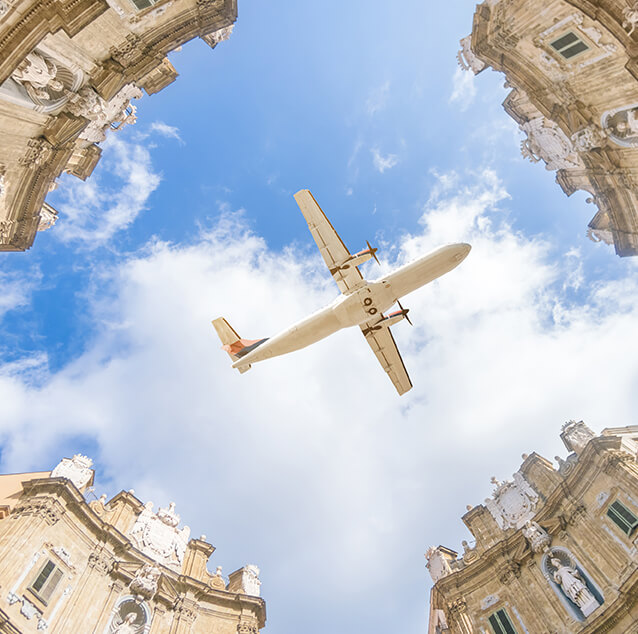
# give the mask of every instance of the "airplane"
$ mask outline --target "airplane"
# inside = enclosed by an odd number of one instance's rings
[[[249,370],[254,363],[302,349],[327,337],[344,328],[359,326],[365,338],[400,395],[404,394],[413,387],[389,327],[405,319],[410,323],[408,312],[399,302],[402,297],[452,270],[464,260],[471,248],[470,244],[460,243],[444,246],[373,281],[365,280],[357,267],[373,258],[378,262],[375,249],[367,242],[367,248],[354,254],[350,253],[309,190],[303,189],[293,195],[306,220],[312,235],[341,293],[332,303],[273,337],[254,340],[243,339],[222,316],[212,321],[223,347],[232,359],[232,367],[243,373]],[[387,312],[396,302],[398,310]]]

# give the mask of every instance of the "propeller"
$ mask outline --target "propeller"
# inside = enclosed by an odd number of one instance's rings
[[[408,316],[409,309],[404,309],[399,300],[397,300],[397,303],[401,311],[402,310],[404,312],[404,316],[408,323],[412,326],[414,325],[412,323]]]
[[[377,257],[376,253],[378,249],[379,248],[372,248],[369,242],[370,241],[366,241],[368,248],[376,262],[380,265],[380,263]]]

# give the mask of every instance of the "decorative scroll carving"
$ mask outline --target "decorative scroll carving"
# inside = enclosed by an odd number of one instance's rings
[[[79,490],[88,484],[92,477],[93,473],[92,469],[93,461],[89,458],[81,454],[75,454],[72,459],[64,458],[53,470],[51,474],[52,478],[60,477],[69,479]]]
[[[599,126],[592,124],[578,131],[571,136],[571,140],[575,149],[580,152],[592,150],[603,146],[607,139],[607,135]]]
[[[136,86],[131,83],[124,87],[110,100],[106,101],[92,88],[88,86],[83,87],[77,94],[70,99],[67,108],[72,114],[86,118],[91,122],[80,134],[80,138],[84,139],[93,143],[104,141],[108,130],[118,130],[126,125],[135,123],[136,119],[135,113],[137,109],[130,103],[133,98],[138,99],[142,97],[142,91]]]
[[[521,152],[524,157],[530,159],[533,163],[542,160],[546,163],[546,170],[554,170],[579,167],[579,160],[573,156],[575,150],[571,141],[557,124],[541,116],[520,125],[520,129],[527,134],[527,138],[521,144]]]
[[[234,24],[224,27],[213,32],[209,34],[202,36],[202,38],[211,48],[215,48],[220,42],[225,41],[229,39],[232,33],[234,28]]]
[[[564,444],[569,451],[573,451],[577,454],[580,454],[591,439],[595,438],[594,432],[582,421],[575,421],[571,420],[564,424],[560,436]]]
[[[10,517],[15,518],[28,515],[35,515],[45,520],[50,525],[54,525],[61,517],[64,511],[60,504],[54,499],[47,497],[35,497],[21,505],[17,506]]]
[[[623,28],[628,29],[628,35],[632,35],[632,34],[638,25],[638,2],[634,2],[634,3],[631,7],[627,7],[623,9],[623,17],[624,19],[622,24]]]
[[[114,562],[112,557],[103,551],[99,552],[90,553],[88,560],[89,567],[95,568],[101,575],[107,575],[112,570]]]
[[[538,553],[547,551],[551,541],[550,535],[536,522],[528,520],[522,530],[522,532],[529,544],[531,549],[534,553]]]
[[[44,231],[50,228],[55,224],[58,219],[58,212],[49,203],[44,203],[40,213],[40,218],[38,224],[37,231]]]
[[[70,567],[72,567],[71,559],[70,554],[64,547],[58,546],[60,547],[53,547],[52,550],[56,555]]]
[[[129,535],[133,543],[143,552],[153,559],[175,570],[180,572],[186,547],[190,534],[190,528],[186,526],[181,530],[177,528],[180,522],[180,516],[174,513],[175,504],[171,502],[168,509],[160,508],[157,514],[153,513],[153,502],[148,502],[139,516]]]
[[[213,574],[208,584],[214,589],[219,590],[226,590],[226,584],[223,578],[222,573],[222,567],[218,566],[214,575]]]
[[[237,634],[258,634],[258,628],[255,623],[243,622],[239,622],[237,629]]]
[[[533,518],[539,497],[532,487],[526,481],[520,472],[516,472],[513,477],[513,482],[501,483],[493,477],[492,482],[495,486],[492,498],[485,499],[485,504],[501,529],[515,528],[519,529],[529,520]]]
[[[462,544],[464,548],[463,561],[466,565],[469,564],[478,559],[479,555],[476,548],[471,548],[466,540],[462,540]]]
[[[36,168],[47,162],[50,158],[53,152],[52,145],[43,137],[35,139],[30,139],[27,143],[27,148],[23,156],[19,158],[18,163],[23,166],[32,168]]]
[[[487,65],[475,55],[471,49],[471,36],[465,36],[467,37],[460,39],[461,49],[457,54],[457,60],[460,67],[464,70],[471,70],[475,75],[482,71]]]
[[[157,592],[159,580],[161,576],[161,570],[155,565],[147,563],[137,571],[135,577],[131,582],[129,586],[132,592],[136,595],[144,599],[151,600]]]

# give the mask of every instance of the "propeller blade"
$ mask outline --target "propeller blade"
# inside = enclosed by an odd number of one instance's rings
[[[408,323],[412,326],[414,325],[408,317],[409,309],[405,310],[398,299],[397,302],[397,303],[400,309],[400,310],[404,311],[404,316]]]
[[[380,265],[380,263],[377,257],[376,253],[378,249],[376,248],[371,247],[369,241],[366,241],[368,247],[373,257],[377,263],[378,264]]]

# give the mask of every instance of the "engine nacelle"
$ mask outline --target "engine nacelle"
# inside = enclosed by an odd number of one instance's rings
[[[330,269],[331,275],[341,270],[346,270],[352,267],[356,267],[361,265],[367,261],[373,258],[378,261],[376,254],[378,249],[370,246],[369,242],[367,242],[368,248],[352,255],[338,266]]]
[[[367,328],[363,329],[363,334],[366,335],[385,328],[389,328],[404,319],[408,319],[407,316],[409,309],[402,309],[388,314],[382,317],[373,325]]]

